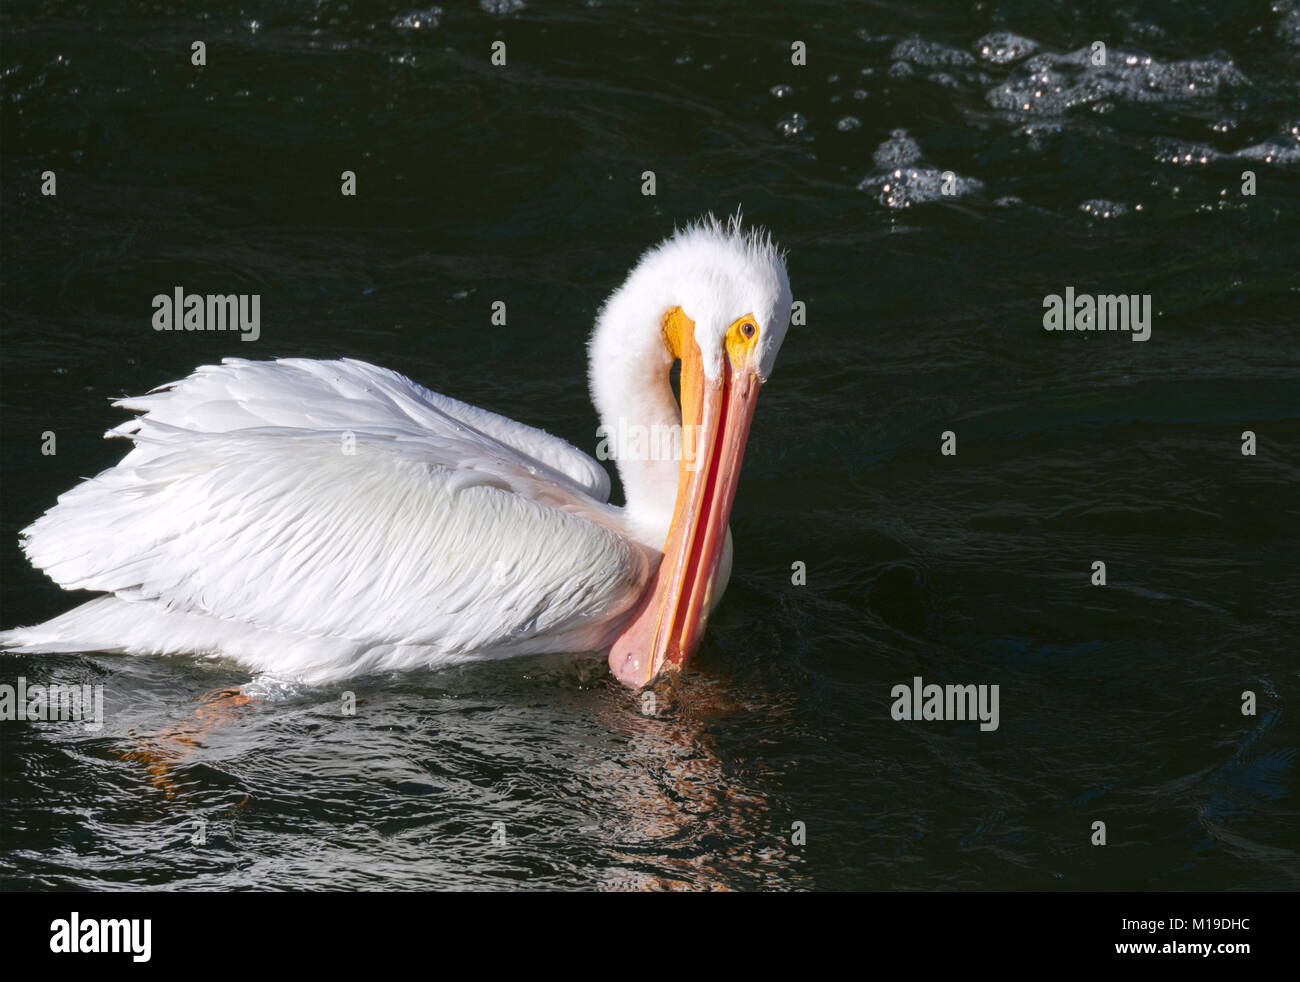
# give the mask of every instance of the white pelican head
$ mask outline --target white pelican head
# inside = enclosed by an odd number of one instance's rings
[[[627,519],[640,538],[665,553],[654,582],[646,592],[636,616],[614,641],[609,652],[610,667],[618,679],[637,688],[654,680],[662,671],[679,669],[698,646],[711,607],[726,580],[718,575],[728,534],[728,521],[759,388],[770,376],[790,319],[792,300],[783,255],[761,229],[742,229],[739,213],[725,225],[709,215],[647,252],[600,312],[590,347],[592,396],[613,449],[627,497]],[[656,453],[655,431],[667,428],[679,434],[676,454]],[[680,404],[671,390],[670,370],[680,360]]]

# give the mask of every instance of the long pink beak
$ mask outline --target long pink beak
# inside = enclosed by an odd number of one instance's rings
[[[662,672],[679,670],[699,645],[708,617],[709,590],[721,555],[761,380],[753,371],[735,369],[724,354],[722,378],[711,383],[701,369],[699,349],[693,344],[682,360],[681,393],[683,423],[683,460],[674,515],[657,576],[646,592],[634,618],[613,643],[608,659],[612,674],[629,687],[640,688],[652,683]],[[699,466],[687,467],[688,460]]]

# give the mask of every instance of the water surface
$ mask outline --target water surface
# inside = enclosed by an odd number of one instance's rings
[[[643,250],[695,215],[743,209],[782,240],[807,324],[792,328],[758,413],[733,518],[736,573],[689,676],[662,690],[652,717],[589,656],[546,657],[355,681],[356,716],[342,715],[341,690],[263,689],[161,780],[129,753],[148,735],[191,717],[207,693],[249,682],[233,665],[88,654],[4,658],[2,678],[104,685],[105,728],[11,722],[0,725],[0,883],[9,888],[324,889],[1294,889],[1299,885],[1295,636],[1300,625],[1300,359],[1296,343],[1300,215],[1300,6],[1279,2],[787,4],[632,2],[208,4],[6,3],[0,69],[2,148],[0,625],[36,622],[76,603],[22,559],[16,534],[78,480],[114,463],[124,448],[99,436],[124,416],[107,405],[223,357],[359,357],[594,449],[596,420],[585,393],[584,342],[597,307]],[[173,288],[262,295],[262,338],[152,332],[149,299]],[[1152,295],[1152,338],[1043,332],[1043,298],[1071,286],[1079,292]],[[1000,685],[1000,726],[892,720],[890,688],[914,678]],[[356,171],[359,195],[339,195],[340,171]],[[507,67],[489,65],[491,41],[507,41]],[[508,302],[508,327],[488,323],[495,299]],[[45,169],[57,172],[58,197],[38,193]],[[1089,585],[1093,561],[1107,562],[1108,586]],[[1258,716],[1240,714],[1242,691],[1257,693]],[[1093,822],[1107,823],[1109,845],[1090,846]],[[791,65],[792,41],[807,43],[807,65]],[[43,432],[57,433],[57,456],[39,453]],[[1257,434],[1258,454],[1241,455],[1242,431]],[[955,458],[938,452],[946,430],[959,441]],[[200,38],[209,64],[189,64]]]

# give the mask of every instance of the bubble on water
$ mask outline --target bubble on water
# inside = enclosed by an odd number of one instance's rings
[[[806,130],[808,123],[807,118],[798,113],[795,113],[777,123],[777,131],[784,136],[791,137],[796,136],[802,133]]]
[[[1285,4],[1281,2],[1275,3],[1272,8],[1274,12],[1281,12],[1282,16],[1276,27],[1276,36],[1285,43],[1295,47],[1300,47],[1300,5],[1295,5],[1288,0]]]
[[[1201,100],[1216,95],[1221,89],[1247,85],[1249,81],[1227,56],[1163,63],[1142,52],[1109,51],[1106,65],[1093,65],[1089,47],[1065,55],[1038,53],[1014,68],[1012,78],[986,92],[986,100],[996,108],[1021,114],[1058,115],[1074,107],[1110,101],[1133,103],[1156,103],[1190,99]]]
[[[885,207],[895,209],[907,208],[915,204],[962,197],[982,191],[984,186],[980,180],[963,177],[950,170],[940,169],[921,162],[920,146],[902,130],[894,130],[889,138],[872,155],[878,169],[858,183],[858,190],[875,194],[879,203]]]
[[[1272,164],[1276,163],[1289,165],[1300,163],[1300,120],[1284,123],[1279,134],[1262,142],[1241,149],[1230,155],[1236,158]]]
[[[1158,162],[1184,166],[1203,166],[1223,156],[1218,151],[1207,145],[1163,138],[1158,141],[1154,159]]]
[[[1122,216],[1128,213],[1128,208],[1125,204],[1102,199],[1091,199],[1079,205],[1079,210],[1095,218],[1106,219]]]
[[[240,690],[243,695],[260,702],[275,703],[290,701],[311,690],[298,683],[270,675],[260,675],[241,686]]]
[[[947,88],[957,89],[964,84],[977,86],[983,89],[993,84],[993,80],[978,70],[979,63],[969,52],[934,42],[917,39],[910,39],[896,44],[889,55],[892,61],[888,71],[890,77],[896,79],[921,78]]]
[[[855,117],[849,116],[845,116],[836,123],[837,129],[841,131],[850,131],[859,128],[861,124],[860,120]]]
[[[779,99],[788,97],[794,93],[793,87],[788,85],[780,84],[774,86],[769,90],[771,95]]]
[[[867,91],[860,89],[853,90],[852,97],[856,100],[864,100],[869,97]]]
[[[873,161],[879,169],[886,170],[912,163],[920,159],[921,151],[919,144],[908,136],[906,130],[899,129],[891,132],[890,138],[882,143],[873,154]]]
[[[962,177],[951,172],[923,166],[896,169],[889,173],[867,176],[858,186],[858,190],[876,193],[877,200],[881,205],[891,209],[909,208],[915,204],[934,202],[944,199],[964,197],[983,190],[983,183],[975,179]],[[945,186],[950,192],[945,194]]]
[[[974,66],[975,58],[967,52],[930,41],[918,39],[910,39],[898,43],[891,52],[890,59],[894,61],[905,61],[925,67],[952,66]]]
[[[1300,144],[1283,140],[1276,140],[1258,144],[1244,148],[1236,152],[1233,156],[1242,159],[1261,161],[1270,164],[1276,163],[1289,164],[1295,164],[1300,163]]]
[[[1008,31],[997,31],[986,35],[977,42],[976,48],[980,58],[996,64],[1007,64],[1021,59],[1037,51],[1040,46],[1037,42]]]
[[[485,12],[494,16],[504,16],[522,10],[526,6],[524,0],[480,0],[479,6]]]
[[[437,6],[433,6],[421,11],[415,11],[400,15],[394,18],[392,22],[393,26],[399,29],[411,30],[428,29],[436,29],[439,25],[443,10]]]

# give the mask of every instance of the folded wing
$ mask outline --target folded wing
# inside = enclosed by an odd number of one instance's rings
[[[359,653],[378,646],[419,647],[436,656],[560,650],[593,644],[634,604],[651,572],[655,555],[622,534],[617,510],[605,504],[609,478],[596,462],[563,441],[537,430],[431,392],[398,375],[358,361],[228,361],[143,397],[117,404],[144,413],[109,434],[132,438],[135,446],[117,466],[77,486],[22,534],[28,558],[64,587],[108,592],[123,601],[293,638],[321,638]]]

